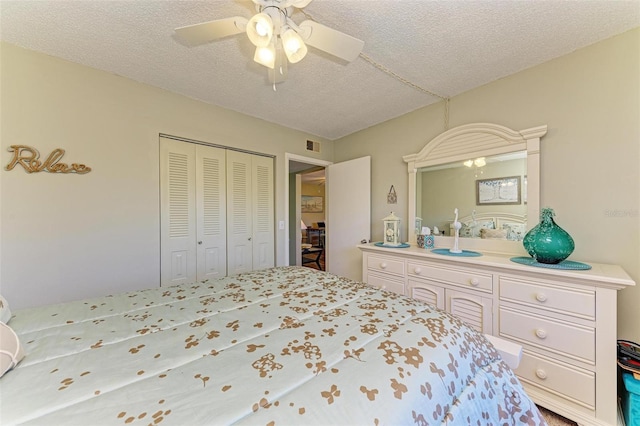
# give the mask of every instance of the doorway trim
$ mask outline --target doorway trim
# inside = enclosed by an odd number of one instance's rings
[[[285,203],[284,207],[285,219],[285,229],[286,235],[284,247],[285,252],[284,257],[288,265],[289,263],[289,254],[290,240],[291,236],[289,230],[289,225],[290,221],[289,212],[290,205],[289,200],[290,199],[289,195],[290,191],[289,184],[289,173],[290,169],[289,166],[291,161],[294,161],[304,163],[311,165],[326,167],[334,163],[333,162],[289,153],[285,152],[285,187],[284,191],[285,195]],[[329,207],[327,204],[327,210]],[[328,228],[326,232],[329,232]]]

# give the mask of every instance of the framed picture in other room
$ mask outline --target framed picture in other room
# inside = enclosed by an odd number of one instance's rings
[[[323,213],[324,198],[321,196],[313,196],[301,195],[301,213]]]

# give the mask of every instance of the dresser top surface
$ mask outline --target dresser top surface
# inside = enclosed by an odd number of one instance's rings
[[[620,265],[592,263],[588,262],[592,269],[586,270],[566,270],[545,268],[520,264],[509,260],[513,257],[519,255],[486,252],[482,252],[482,256],[476,257],[469,257],[449,256],[433,253],[429,250],[413,246],[406,248],[399,248],[379,247],[372,243],[357,245],[362,251],[397,256],[419,260],[427,260],[440,262],[444,264],[495,268],[515,272],[524,272],[528,274],[537,274],[548,277],[567,278],[577,279],[591,282],[595,285],[620,288],[636,285],[635,283]]]

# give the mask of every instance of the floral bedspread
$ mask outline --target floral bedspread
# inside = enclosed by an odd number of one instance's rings
[[[193,425],[226,424],[277,425],[291,424],[406,425],[463,424],[486,425],[545,424],[537,409],[525,393],[517,379],[486,339],[456,318],[427,304],[309,268],[279,267],[194,284],[153,289],[15,312],[10,324],[19,336],[27,354],[19,366],[0,379],[0,424],[71,425]]]

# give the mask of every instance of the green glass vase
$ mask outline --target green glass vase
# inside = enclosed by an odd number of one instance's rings
[[[566,231],[556,224],[553,218],[555,214],[552,208],[543,208],[541,212],[540,223],[530,230],[525,236],[523,240],[524,249],[539,263],[552,264],[557,264],[564,260],[574,251],[575,247],[574,240]]]

